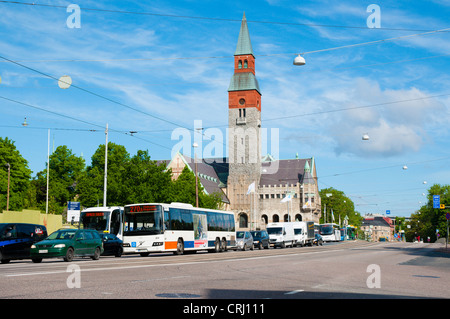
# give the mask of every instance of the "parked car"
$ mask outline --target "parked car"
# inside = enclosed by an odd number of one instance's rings
[[[245,251],[247,248],[251,248],[249,249],[253,250],[253,239],[252,234],[248,231],[237,231],[236,234],[236,249],[234,250],[240,249]]]
[[[317,245],[316,246],[320,245],[322,246],[324,241],[323,240],[322,236],[319,234],[315,234],[315,239],[314,237],[313,245]]]
[[[110,255],[114,255],[116,257],[121,257],[121,256],[123,252],[123,241],[116,236],[116,235],[109,233],[102,233],[101,235],[103,243],[104,253],[103,251],[102,256]]]
[[[254,247],[261,249],[263,248],[268,249],[270,245],[270,240],[267,231],[263,230],[258,230],[260,231],[251,231],[251,235],[252,233]]]
[[[0,223],[0,263],[9,263],[13,259],[30,259],[30,247],[35,243],[46,238],[48,234],[45,226],[36,224],[18,223]]]
[[[97,231],[88,229],[61,229],[54,232],[46,238],[46,239],[31,246],[30,254],[33,262],[37,263],[41,262],[43,258],[62,258],[66,261],[69,262],[73,260],[74,256],[86,256],[90,257],[94,260],[98,260],[103,250],[103,243],[101,238]]]

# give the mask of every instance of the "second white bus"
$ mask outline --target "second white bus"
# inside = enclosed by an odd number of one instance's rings
[[[129,204],[124,207],[124,234],[123,241],[124,253],[139,253],[142,257],[154,252],[172,252],[179,255],[189,251],[206,250],[216,252],[225,251],[229,248],[234,248],[236,244],[234,213],[230,212],[208,209],[196,208],[189,204],[177,203],[166,204],[162,203]]]
[[[340,241],[341,239],[341,234],[340,229],[338,225],[334,223],[328,223],[326,224],[320,224],[320,233],[324,242],[331,241]]]

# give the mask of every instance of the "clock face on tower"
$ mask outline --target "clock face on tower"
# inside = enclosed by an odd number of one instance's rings
[[[242,107],[245,103],[245,99],[242,98],[239,100],[239,103]]]

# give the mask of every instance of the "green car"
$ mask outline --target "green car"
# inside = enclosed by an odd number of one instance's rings
[[[88,256],[97,261],[103,251],[103,243],[101,238],[97,231],[88,229],[61,229],[54,232],[45,239],[31,246],[30,254],[33,262],[37,263],[41,262],[43,258],[55,258],[62,257],[65,261],[69,262],[73,260],[74,256]]]

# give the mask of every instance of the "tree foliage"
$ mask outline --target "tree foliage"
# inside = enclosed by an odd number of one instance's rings
[[[411,221],[409,222],[410,228],[406,228],[405,232],[406,240],[411,242],[417,234],[426,241],[429,236],[432,243],[438,239],[436,230],[438,230],[440,237],[447,237],[446,223],[447,223],[445,215],[450,211],[447,209],[433,208],[433,195],[440,195],[440,203],[450,207],[450,185],[445,185],[435,184],[429,188],[427,196],[428,202],[415,213],[411,215]]]
[[[332,222],[339,223],[339,220],[341,220],[341,226],[346,216],[348,219],[348,224],[358,226],[361,224],[361,217],[359,213],[355,211],[355,207],[353,201],[342,192],[331,187],[331,188],[322,189],[319,193],[321,197],[322,211],[322,215],[320,221],[322,223],[328,222]],[[326,215],[325,212],[325,207],[326,209]]]
[[[29,205],[27,198],[28,198],[27,193],[30,185],[31,171],[28,167],[28,163],[22,156],[14,144],[14,142],[6,137],[4,139],[0,137],[0,211],[5,210],[7,205],[8,177],[8,164],[10,168],[9,204],[9,210],[20,210],[24,207]]]

